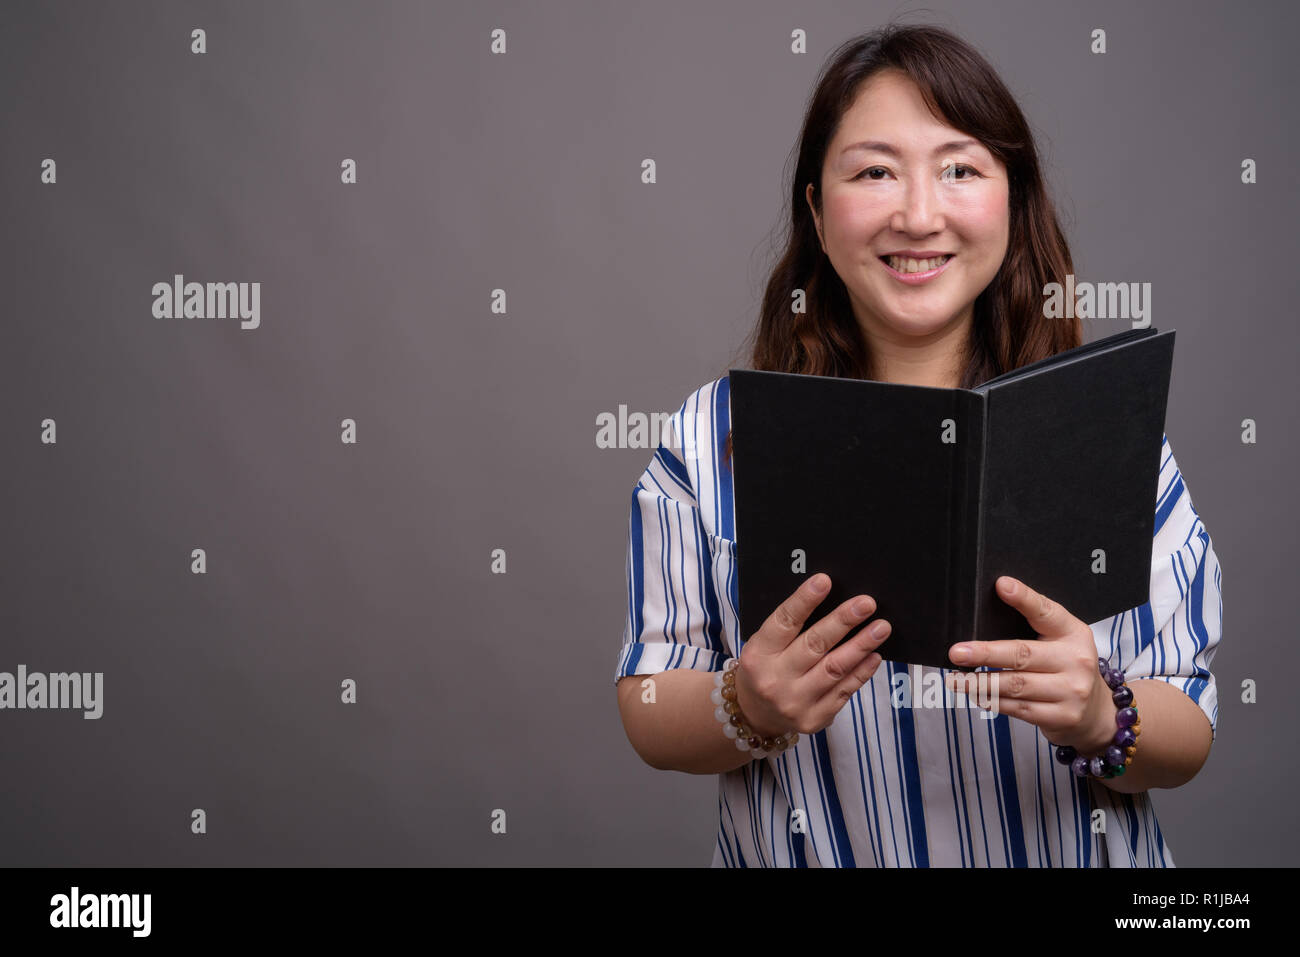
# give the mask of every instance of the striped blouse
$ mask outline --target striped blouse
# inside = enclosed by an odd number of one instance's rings
[[[1087,778],[1076,778],[1059,762],[1038,726],[968,705],[944,688],[941,669],[885,662],[822,732],[801,736],[795,747],[718,776],[718,826],[712,866],[878,867],[969,866],[1171,867],[1174,863],[1148,792],[1121,794]],[[631,495],[627,562],[628,612],[615,676],[648,675],[678,668],[715,671],[740,650],[732,476],[722,457],[730,410],[726,376],[688,395]],[[1216,729],[1216,684],[1209,667],[1221,634],[1220,568],[1209,536],[1191,500],[1165,436],[1158,486],[1149,602],[1091,626],[1099,656],[1133,678],[1155,678],[1173,683],[1197,703]]]

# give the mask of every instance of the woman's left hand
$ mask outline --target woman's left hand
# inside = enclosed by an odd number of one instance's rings
[[[1115,708],[1111,691],[1099,674],[1097,650],[1091,629],[1062,606],[1007,575],[997,579],[996,589],[1003,600],[1021,612],[1040,638],[963,642],[950,647],[950,659],[961,666],[994,666],[1006,670],[988,673],[992,702],[989,710],[1007,714],[1038,726],[1053,745],[1070,745],[1086,756],[1103,750],[1115,733]],[[983,707],[985,694],[976,695],[977,675],[956,673],[947,676],[947,687],[966,692]]]

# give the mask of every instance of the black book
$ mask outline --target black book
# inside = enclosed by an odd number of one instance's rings
[[[832,580],[832,590],[807,620],[806,628],[856,594],[872,595],[877,613],[848,632],[844,641],[878,618],[889,620],[893,631],[878,650],[887,661],[953,668],[946,651],[956,641],[1038,637],[1024,617],[994,592],[1000,575],[1014,576],[1090,624],[1146,603],[1149,592],[1156,498],[1175,333],[1150,328],[1123,332],[1021,367],[969,390],[922,387],[853,379],[748,370],[729,370],[740,626],[746,641],[806,577],[824,571]]]

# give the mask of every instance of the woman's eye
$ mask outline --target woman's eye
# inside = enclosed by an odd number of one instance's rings
[[[945,181],[954,181],[959,182],[966,181],[979,175],[974,168],[966,164],[951,164],[942,171],[941,178]],[[865,169],[854,178],[858,180],[864,179],[879,181],[889,171],[883,167],[876,166]],[[883,174],[877,177],[877,173]]]

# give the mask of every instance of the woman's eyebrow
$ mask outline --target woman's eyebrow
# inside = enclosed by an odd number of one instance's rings
[[[891,144],[881,141],[863,141],[846,146],[841,152],[842,155],[854,150],[873,151],[880,152],[898,158],[900,154],[899,150]],[[937,155],[949,151],[972,147],[982,147],[981,143],[973,139],[965,139],[952,141],[942,144],[935,148],[932,155]]]

